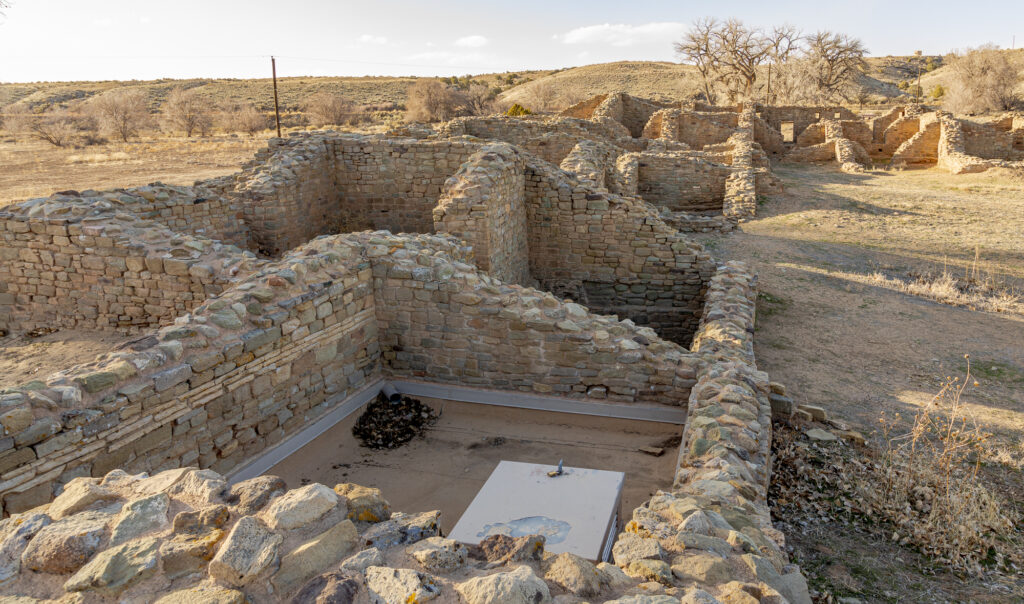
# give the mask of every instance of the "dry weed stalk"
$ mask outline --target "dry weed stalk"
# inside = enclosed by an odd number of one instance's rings
[[[991,436],[980,429],[962,397],[969,385],[978,385],[971,377],[969,355],[965,355],[968,364],[965,378],[948,377],[944,386],[928,405],[918,411],[908,432],[894,436],[900,418],[887,419],[884,415],[880,419],[887,444],[876,470],[881,476],[868,475],[860,478],[858,490],[874,510],[898,527],[891,538],[903,544],[913,544],[942,563],[979,575],[985,565],[1004,566],[1007,562],[1002,551],[1013,526],[1003,502],[979,480],[978,470]]]

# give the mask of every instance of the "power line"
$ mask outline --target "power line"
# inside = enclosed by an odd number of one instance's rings
[[[66,55],[45,55],[19,54],[10,56],[13,58],[51,59],[65,61],[75,59],[95,60],[100,59],[238,59],[268,59],[270,54],[254,55],[88,55],[76,54],[72,56]],[[360,64],[386,66],[467,69],[476,69],[482,67],[479,65],[471,67],[466,65],[389,62],[371,61],[322,57],[305,57],[285,55],[272,55],[281,58],[295,60],[325,62],[348,64]]]

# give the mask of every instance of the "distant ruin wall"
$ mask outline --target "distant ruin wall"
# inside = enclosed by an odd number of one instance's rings
[[[99,329],[131,333],[138,329],[167,324],[196,306],[207,297],[221,292],[244,265],[253,259],[237,248],[206,239],[178,235],[159,225],[107,210],[97,210],[87,217],[63,215],[68,203],[54,199],[44,204],[55,211],[53,216],[26,215],[25,206],[12,206],[0,214],[0,326],[25,331],[38,327]]]
[[[639,159],[638,193],[646,202],[675,211],[698,212],[714,211],[721,212],[726,192],[726,182],[731,173],[732,168],[680,153],[641,153]]]

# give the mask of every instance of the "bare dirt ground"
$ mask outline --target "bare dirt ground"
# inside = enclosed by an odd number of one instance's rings
[[[561,458],[566,466],[626,472],[621,509],[627,514],[672,480],[682,426],[528,410],[423,398],[419,399],[441,413],[437,423],[426,430],[425,434],[398,448],[389,450],[372,450],[360,445],[351,432],[357,415],[350,416],[271,469],[268,473],[283,477],[291,489],[313,481],[331,485],[348,481],[381,489],[394,509],[410,513],[440,509],[444,533],[448,533],[501,460],[556,465]],[[637,449],[652,446],[665,448],[664,454],[656,458]]]
[[[15,386],[42,379],[54,372],[69,368],[75,365],[91,361],[100,354],[108,352],[117,345],[129,339],[129,337],[113,333],[95,332],[79,330],[63,330],[31,339],[22,334],[13,334],[0,339],[0,389]]]
[[[156,181],[179,185],[190,185],[199,180],[233,173],[259,149],[266,145],[266,137],[230,136],[217,136],[203,139],[167,138],[147,138],[127,143],[111,143],[81,148],[58,148],[40,141],[0,142],[0,206],[30,198],[47,196],[57,191],[94,189],[101,190],[145,185]]]
[[[910,417],[939,391],[946,376],[964,374],[968,352],[978,386],[968,391],[969,410],[994,437],[982,474],[1016,507],[1024,497],[1024,315],[983,304],[957,306],[902,292],[892,281],[871,277],[876,271],[892,277],[947,270],[958,275],[975,264],[1001,292],[1018,293],[1024,270],[1024,185],[1012,176],[991,174],[953,176],[934,170],[845,174],[829,167],[781,165],[775,169],[786,185],[786,193],[760,202],[757,219],[744,224],[740,233],[702,238],[718,258],[747,260],[759,274],[758,322],[755,343],[759,367],[781,382],[798,403],[818,405],[877,443],[881,440],[879,415]],[[812,584],[827,591],[874,601],[1008,601],[1007,587],[980,580],[956,577],[908,550],[857,533],[822,519],[809,518],[787,531],[795,556],[812,576]]]

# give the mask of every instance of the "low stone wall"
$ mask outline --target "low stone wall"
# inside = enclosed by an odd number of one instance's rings
[[[934,112],[920,116],[920,130],[896,149],[891,158],[891,163],[918,164],[935,164],[938,160],[938,146],[941,133],[941,125]]]
[[[1024,170],[1024,160],[1016,161],[1001,159],[989,159],[976,156],[967,153],[967,138],[962,121],[955,118],[948,112],[936,112],[936,117],[940,124],[940,134],[938,144],[938,166],[954,174],[982,172],[992,168],[1005,168],[1015,170]]]
[[[1015,148],[1015,133],[995,127],[991,124],[979,123],[965,120],[961,120],[964,142],[964,153],[985,159],[1017,160],[1024,159],[1024,153],[1018,152]]]
[[[162,225],[137,219],[134,215],[121,212],[101,195],[87,197],[58,196],[25,202],[0,211],[0,327],[19,332],[39,327],[101,329],[127,333],[172,322],[176,317],[193,309],[209,296],[219,293],[237,276],[251,272],[255,258],[251,253],[209,239],[176,234]]]
[[[528,235],[529,230],[525,200],[525,166],[520,153],[507,144],[486,145],[465,163],[447,184],[438,204],[433,210],[434,230],[439,233],[446,233],[466,241],[473,248],[477,266],[502,282],[529,285],[532,281],[529,270]]]
[[[781,131],[781,123],[786,122],[794,122],[794,139],[798,138],[803,131],[812,124],[824,119],[857,120],[856,114],[844,107],[821,106],[817,107],[755,105],[763,120],[769,124],[774,131]]]

